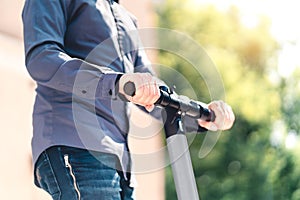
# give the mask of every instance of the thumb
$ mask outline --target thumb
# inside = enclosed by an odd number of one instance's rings
[[[211,131],[217,131],[218,129],[215,123],[211,122],[204,121],[199,119],[198,122],[198,123],[200,126],[205,128]]]

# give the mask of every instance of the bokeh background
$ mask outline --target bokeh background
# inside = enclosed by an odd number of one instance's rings
[[[299,144],[300,122],[300,27],[297,22],[300,17],[298,1],[294,0],[277,1],[265,0],[209,0],[123,0],[120,2],[138,17],[140,27],[160,27],[178,31],[192,38],[203,47],[214,63],[224,83],[225,94],[220,97],[231,105],[236,115],[236,123],[232,129],[221,133],[216,144],[210,153],[203,157],[198,153],[206,134],[194,136],[190,149],[198,188],[202,200],[300,200],[300,153]],[[33,186],[30,148],[31,128],[31,116],[35,85],[27,74],[24,62],[21,15],[24,0],[0,0],[0,129],[1,137],[0,154],[1,158],[0,173],[0,189],[1,199],[49,199],[48,195]],[[177,199],[170,166],[152,172],[137,174],[139,185],[137,192],[138,199],[149,199],[153,200],[168,199],[172,200]],[[168,52],[158,50],[154,52],[149,52],[152,61],[171,68],[180,73],[188,81],[199,100],[206,102],[211,100],[205,83],[187,62],[181,58]],[[134,152],[142,154],[155,151],[164,145],[164,136],[158,134],[139,140],[137,136],[131,138],[131,147]],[[149,123],[160,126],[136,109],[131,122],[140,125],[144,123],[150,133]],[[177,92],[188,95],[190,88],[179,88]],[[156,69],[160,77],[168,77],[163,70]],[[174,84],[180,84],[175,77],[171,77]],[[162,162],[163,156],[152,161]],[[169,37],[164,40],[172,45]]]

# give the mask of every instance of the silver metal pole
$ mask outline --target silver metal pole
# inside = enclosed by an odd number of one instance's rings
[[[184,134],[176,134],[167,138],[167,145],[173,173],[174,180],[177,193],[178,200],[199,200],[199,197],[196,183],[193,170],[190,154],[187,139]]]

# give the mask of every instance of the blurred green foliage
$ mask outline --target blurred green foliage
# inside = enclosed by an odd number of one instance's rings
[[[299,132],[300,128],[300,76],[300,69],[298,68],[292,75],[292,76],[282,80],[281,83],[280,87],[281,91],[282,109],[283,117],[290,131],[295,132]]]
[[[300,131],[300,86],[299,82],[300,72],[296,72],[291,79],[281,79],[279,84],[274,84],[270,79],[269,72],[276,69],[276,59],[279,45],[269,32],[269,22],[267,18],[261,18],[260,22],[256,27],[248,28],[241,23],[238,9],[233,7],[226,12],[221,12],[212,6],[194,7],[189,1],[166,0],[157,7],[159,27],[175,30],[184,33],[193,39],[204,48],[215,64],[223,80],[225,91],[224,100],[232,106],[236,116],[235,126],[229,131],[223,132],[212,151],[204,158],[199,158],[199,150],[206,134],[197,135],[190,148],[198,188],[202,200],[295,200],[300,199],[300,171],[298,154],[286,149],[283,142],[271,143],[272,133],[276,130],[275,122],[284,121],[283,135],[291,131],[296,133]],[[194,92],[198,99],[206,102],[210,101],[208,87],[204,80],[186,60],[169,52],[159,51],[159,63],[170,67],[181,74],[192,87],[193,92],[180,85],[182,78],[175,77],[166,70],[160,70],[161,77],[168,83],[176,85],[178,93],[191,96]],[[167,167],[166,174],[166,193],[167,199],[173,200],[177,198],[174,186],[171,169]],[[173,45],[172,38],[164,38],[164,42]]]

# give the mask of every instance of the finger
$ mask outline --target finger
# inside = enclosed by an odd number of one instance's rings
[[[151,98],[149,100],[150,104],[153,104],[159,99],[160,95],[158,84],[157,85],[156,79],[154,79],[152,84],[151,87],[152,91],[151,89],[152,93],[151,91]]]
[[[151,105],[146,105],[145,108],[148,112],[150,112],[154,110],[155,106],[153,104]]]
[[[226,123],[225,127],[226,129],[230,129],[232,127],[235,120],[235,117],[231,107],[230,107],[228,104],[226,108],[227,108],[228,117],[226,119]]]
[[[200,126],[205,128],[211,131],[217,131],[218,129],[218,128],[215,123],[211,122],[204,121],[200,119],[198,119],[198,123]]]
[[[233,112],[232,107],[227,104],[226,105],[227,112],[228,114],[228,118],[230,121],[234,121],[235,119],[234,113]]]
[[[216,101],[212,102],[210,106],[211,106],[212,110],[215,112],[216,118],[214,122],[218,129],[222,130],[226,130],[230,123],[229,117],[229,112],[228,105],[224,102],[220,100],[221,101]]]
[[[219,102],[219,107],[222,111],[223,115],[222,118],[223,116],[223,123],[221,127],[223,130],[230,126],[231,122],[230,117],[230,112],[232,112],[230,106],[228,105],[224,102]]]
[[[222,101],[217,101],[217,107],[220,111],[222,114],[222,115],[226,116],[227,115],[226,110],[226,104]]]
[[[145,86],[145,83],[149,82],[148,81],[148,77],[145,73],[144,75],[140,74],[136,77],[135,83],[136,87],[136,93],[134,97],[133,96],[133,101],[134,103],[138,103],[142,101],[142,100],[145,95],[146,90]]]
[[[148,76],[146,80],[145,80],[143,85],[141,86],[140,91],[144,92],[143,93],[139,93],[135,99],[137,101],[139,101],[145,105],[150,105],[155,103],[159,97],[159,90],[157,84],[155,80],[151,75],[149,78]]]
[[[150,95],[150,91],[149,91],[150,89],[148,83],[147,81],[147,83],[143,83],[143,85],[142,85],[138,88],[138,92],[136,96],[134,96],[134,101],[138,103],[138,104],[145,105],[149,104],[149,101],[146,99],[148,99]]]
[[[224,122],[224,109],[222,109],[222,105],[221,105],[220,101],[214,101],[212,102],[208,105],[209,110],[210,109],[214,112],[215,116],[215,118],[214,122],[218,127],[219,129],[220,127]]]

